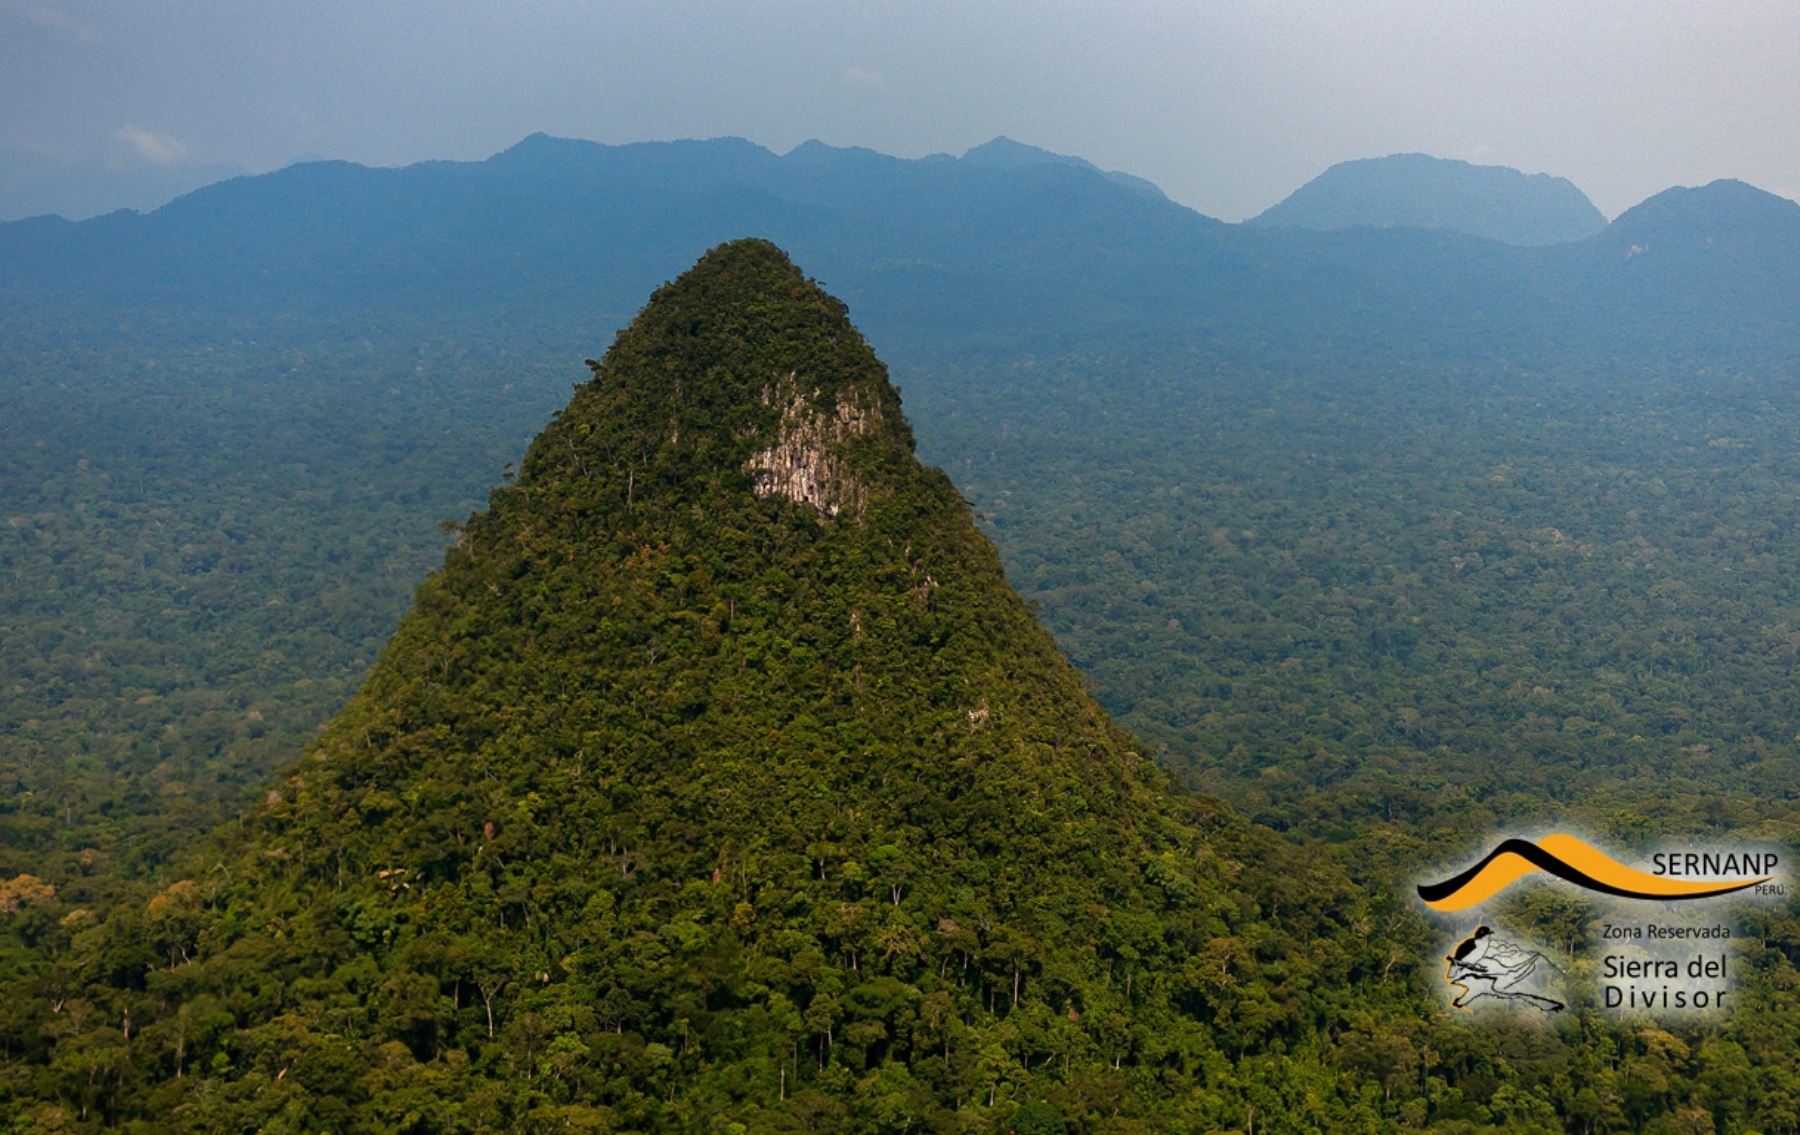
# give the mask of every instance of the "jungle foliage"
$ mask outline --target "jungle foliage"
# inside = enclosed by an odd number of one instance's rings
[[[354,698],[256,806],[179,864],[182,877],[105,913],[67,907],[41,887],[17,893],[13,933],[50,959],[11,983],[9,1100],[18,1130],[67,1123],[206,1130],[803,1129],[1212,1129],[1273,1112],[1333,1125],[1377,1112],[1317,1054],[1341,1019],[1332,991],[1407,987],[1371,950],[1367,906],[1344,877],[1209,803],[1171,795],[1161,770],[1112,725],[1004,578],[998,557],[943,474],[918,465],[894,389],[839,305],[806,281],[772,245],[722,246],[655,297],[454,543]],[[831,510],[756,488],[757,455],[786,445],[834,484]],[[1235,1069],[1260,1059],[1306,1075],[1246,1082]]]
[[[1399,901],[1403,877],[1514,820],[1566,819],[1625,842],[1722,829],[1792,841],[1793,373],[1778,354],[1699,362],[1576,354],[1556,364],[1203,339],[1088,339],[1040,356],[1019,342],[895,344],[921,446],[980,510],[1016,584],[1138,744],[1106,722],[1013,593],[947,480],[917,467],[885,377],[841,311],[765,248],[752,246],[660,295],[429,576],[392,645],[367,672],[445,534],[566,393],[571,328],[533,328],[529,352],[496,323],[403,323],[357,335],[296,325],[218,345],[131,327],[105,348],[43,326],[9,337],[6,431],[5,675],[0,1107],[15,1129],[756,1130],[1795,1130],[1796,927],[1787,909],[1748,916],[1746,1008],[1726,1026],[1627,1024],[1575,1013],[1555,1027],[1467,1028],[1438,1014],[1429,932]],[[827,375],[886,424],[853,458],[875,490],[860,523],[750,493],[744,460],[780,421],[763,388],[787,372]],[[1580,952],[1593,912],[1543,890],[1512,912]],[[1285,837],[1204,798],[1174,798],[1141,750]]]

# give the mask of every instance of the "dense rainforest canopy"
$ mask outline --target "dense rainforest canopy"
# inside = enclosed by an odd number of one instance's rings
[[[1368,908],[1342,877],[1204,801],[1184,801],[1094,702],[1002,576],[998,557],[943,474],[918,465],[893,387],[844,312],[769,244],[724,245],[655,296],[456,542],[350,704],[241,822],[229,824],[140,909],[58,910],[41,894],[20,895],[54,953],[50,969],[15,985],[10,1097],[17,1120],[234,1130],[705,1129],[731,1121],[758,1130],[996,1129],[1005,1123],[1152,1130],[1248,1124],[1258,1105],[1323,1125],[1366,1110],[1315,1054],[1327,1031],[1346,1024],[1329,991],[1385,983],[1403,997],[1408,974],[1386,973],[1366,937]],[[1288,1073],[1265,1084],[1239,1080],[1243,1062],[1282,1056]],[[1306,1078],[1337,1086],[1309,1100]]]

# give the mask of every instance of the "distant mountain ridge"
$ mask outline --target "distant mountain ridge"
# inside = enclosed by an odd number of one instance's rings
[[[1141,177],[1120,171],[1106,171],[1082,158],[1060,154],[1016,141],[1003,135],[963,153],[961,161],[992,168],[1008,169],[1041,164],[1060,164],[1097,172],[1115,183],[1160,199],[1166,199],[1166,194],[1154,183]]]
[[[1597,238],[1573,247],[1580,261],[1561,282],[1565,302],[1577,303],[1586,289],[1602,286],[1641,319],[1697,329],[1716,324],[1729,332],[1713,336],[1715,342],[1737,348],[1758,344],[1791,354],[1792,316],[1778,307],[1796,303],[1796,282],[1800,277],[1800,204],[1736,180],[1721,179],[1703,186],[1669,188],[1625,212]]]
[[[102,215],[124,208],[148,211],[195,189],[244,173],[243,168],[217,162],[158,164],[139,161],[116,163],[97,159],[69,160],[0,146],[0,220],[21,219],[55,212],[81,218]]]
[[[1478,165],[1416,153],[1339,162],[1248,223],[1254,225],[1329,230],[1360,226],[1408,227],[1459,232],[1516,245],[1541,245],[1571,242],[1594,236],[1606,227],[1606,219],[1578,188],[1565,179],[1541,173],[1528,175],[1510,167]]]
[[[1655,198],[1584,240],[1532,249],[1421,227],[1315,230],[1269,223],[1225,225],[1078,160],[999,138],[964,155],[908,159],[811,142],[782,156],[742,139],[609,145],[534,135],[486,160],[373,169],[343,162],[308,163],[208,186],[149,214],[120,213],[76,223],[46,217],[0,225],[0,297],[14,313],[157,316],[197,333],[220,320],[462,319],[477,311],[575,326],[621,325],[672,264],[689,262],[720,241],[758,233],[793,251],[848,300],[877,337],[929,340],[960,334],[1063,338],[1145,331],[1303,345],[1410,339],[1453,354],[1485,353],[1502,340],[1534,350],[1671,345],[1689,336],[1722,337],[1800,329],[1800,208],[1736,182]],[[1701,277],[1679,270],[1663,250],[1703,244],[1714,237]],[[1654,270],[1618,271],[1628,248],[1654,229]]]
[[[1700,187],[1675,187],[1662,191],[1622,214],[1612,225],[1615,236],[1630,238],[1697,238],[1710,245],[1718,237],[1762,239],[1772,236],[1793,235],[1795,219],[1800,216],[1800,203],[1764,191],[1737,179],[1719,179]]]

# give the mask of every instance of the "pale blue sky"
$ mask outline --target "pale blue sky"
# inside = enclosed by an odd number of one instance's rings
[[[0,0],[0,216],[23,181],[68,201],[164,193],[231,168],[262,170],[311,154],[388,165],[435,157],[481,158],[536,130],[611,142],[734,134],[783,151],[810,137],[905,155],[962,150],[999,133],[1152,178],[1176,199],[1225,220],[1259,212],[1334,161],[1411,150],[1560,174],[1579,184],[1609,216],[1666,186],[1733,176],[1794,197],[1800,186],[1800,4],[1507,0],[1503,4],[1399,0],[1384,3],[954,2],[439,3],[420,0]]]

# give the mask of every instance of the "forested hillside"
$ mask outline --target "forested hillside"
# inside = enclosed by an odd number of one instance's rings
[[[76,1123],[214,1130],[701,1130],[731,1121],[750,1129],[1206,1129],[1250,1123],[1259,1104],[1318,1126],[1376,1115],[1315,1053],[1346,1020],[1324,991],[1358,985],[1406,990],[1360,932],[1372,915],[1344,879],[1206,801],[1183,801],[1096,705],[1003,577],[997,556],[942,473],[918,465],[894,389],[839,304],[807,282],[771,244],[727,244],[656,295],[447,552],[358,694],[242,821],[225,825],[143,908],[58,909],[54,895],[15,887],[9,901],[51,962],[9,988],[7,1096],[15,1128]],[[1248,1075],[1255,1058],[1278,1058],[1282,1077]]]

